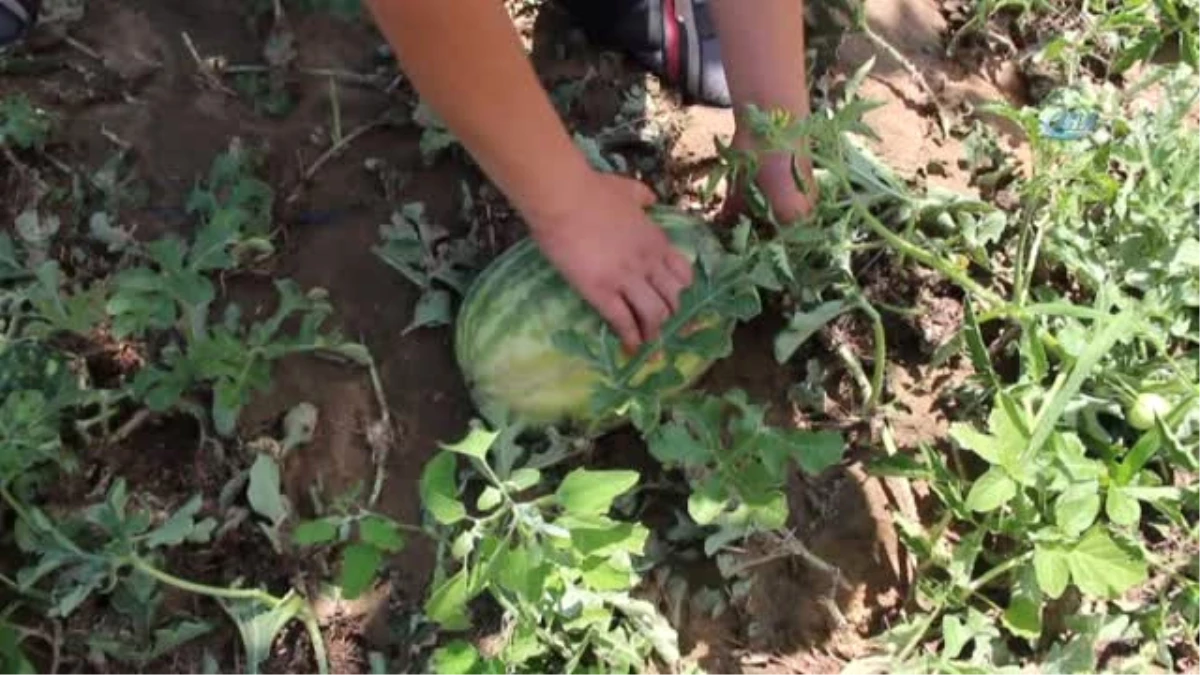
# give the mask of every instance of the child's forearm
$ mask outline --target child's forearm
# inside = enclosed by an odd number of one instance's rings
[[[370,0],[369,5],[382,32],[392,45],[402,69],[425,101],[429,104],[487,174],[528,219],[551,221],[573,205],[569,187],[580,182],[589,168],[581,153],[576,149],[539,82],[501,3],[497,0]]]
[[[738,114],[750,103],[763,108],[781,108],[800,118],[807,115],[809,110],[804,33],[804,0],[712,0],[713,15],[718,28],[724,64],[732,101]]]

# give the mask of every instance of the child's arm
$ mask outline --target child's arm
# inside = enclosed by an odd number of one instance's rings
[[[642,210],[655,198],[643,183],[594,172],[574,145],[540,85],[501,2],[497,0],[370,0],[369,5],[382,31],[392,45],[401,67],[424,99],[525,218],[542,249],[580,293],[607,319],[629,348],[656,336],[663,321],[675,310],[680,291],[691,282],[691,266]]]
[[[800,120],[809,114],[804,27],[804,0],[712,0],[712,9],[721,45],[726,77],[735,111],[739,112],[750,103],[764,109],[781,108]],[[790,169],[791,157],[782,153],[765,158],[758,181],[781,222],[788,223],[809,212],[811,205],[809,197],[797,189]],[[738,147],[751,148],[748,131],[739,123],[734,142]],[[811,163],[802,159],[798,162],[811,190],[816,190],[811,179]]]

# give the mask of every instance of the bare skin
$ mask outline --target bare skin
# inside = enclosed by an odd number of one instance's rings
[[[608,321],[629,351],[658,337],[661,325],[678,307],[679,295],[692,281],[692,267],[643,210],[656,200],[654,193],[639,181],[594,171],[572,141],[539,81],[500,0],[367,0],[378,25],[394,49],[401,67],[421,95],[528,223],[532,237],[567,280]],[[717,0],[713,3],[733,101],[738,109],[751,102],[763,108],[780,107],[799,117],[809,114],[804,63],[802,0],[756,0],[750,13],[744,0]],[[786,221],[807,213],[811,204],[793,183],[788,156],[770,158],[757,180],[780,217]],[[734,143],[746,144],[749,138],[739,129]]]

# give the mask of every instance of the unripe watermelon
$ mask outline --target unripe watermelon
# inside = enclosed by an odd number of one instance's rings
[[[584,358],[564,351],[554,343],[555,334],[567,328],[596,343],[607,322],[568,283],[531,239],[526,237],[496,258],[473,282],[465,296],[456,321],[455,348],[457,361],[478,410],[492,424],[519,422],[535,429],[554,425],[603,431],[620,422],[610,410],[598,416],[591,412],[591,398],[595,387],[604,375]],[[652,220],[664,229],[676,247],[696,265],[699,254],[720,255],[721,245],[703,220],[663,206],[649,210]],[[684,382],[666,394],[677,393],[691,386],[711,365],[713,360],[691,353],[675,354],[675,365],[684,377]],[[691,330],[716,326],[732,331],[734,320],[709,314],[692,323]],[[634,379],[638,383],[668,363],[666,358],[653,358],[640,369]]]

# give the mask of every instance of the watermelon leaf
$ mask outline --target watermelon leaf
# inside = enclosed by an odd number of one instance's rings
[[[610,470],[595,471],[579,468],[568,474],[555,492],[556,501],[570,514],[583,516],[590,515],[599,515],[607,512],[616,498],[626,492],[636,484],[640,477],[637,472]]]
[[[421,502],[435,520],[444,525],[451,525],[466,517],[466,508],[457,498],[458,493],[455,476],[456,470],[455,456],[448,452],[441,452],[427,463],[422,472],[419,484],[419,491]]]
[[[494,442],[500,435],[500,431],[492,431],[477,426],[472,428],[464,439],[455,444],[442,444],[442,447],[446,450],[476,458],[481,460],[485,460],[488,452]]]

